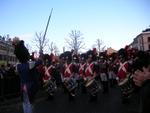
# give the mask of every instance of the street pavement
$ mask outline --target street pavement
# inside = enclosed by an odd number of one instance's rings
[[[102,91],[99,92],[98,97],[98,101],[96,102],[92,102],[92,103],[88,101],[88,96],[89,95],[85,94],[78,93],[74,101],[69,101],[68,98],[67,94],[65,93],[60,89],[57,91],[55,95],[53,100],[46,100],[47,96],[45,92],[44,91],[40,91],[38,92],[34,106],[34,113],[138,113],[140,104],[139,103],[139,96],[138,94],[134,94],[130,100],[130,103],[126,104],[122,104],[121,99],[120,91],[118,87],[116,86],[114,87],[109,89],[109,93],[107,94],[103,94]],[[21,101],[19,97],[12,99],[8,99],[3,102],[0,102],[0,113],[23,113]]]

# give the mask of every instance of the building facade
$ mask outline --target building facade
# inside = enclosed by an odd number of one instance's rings
[[[136,39],[135,37],[131,45],[133,48],[144,51],[150,51],[150,28],[145,29],[147,30],[142,31],[142,33],[140,33],[137,37],[136,35]]]
[[[5,40],[5,38],[0,36],[0,65],[3,64],[5,65],[9,63],[10,64],[14,64],[18,61],[17,60],[14,54],[14,49],[12,45],[12,43],[10,39],[9,40]]]

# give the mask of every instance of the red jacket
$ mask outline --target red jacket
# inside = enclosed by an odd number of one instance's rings
[[[127,61],[125,62],[120,64],[120,68],[119,66],[117,77],[118,75],[119,79],[123,79],[127,77],[128,69],[129,65]]]
[[[46,81],[52,77],[52,74],[54,67],[53,65],[49,65],[51,66],[46,67],[48,66],[44,66],[43,69],[43,80]]]
[[[85,70],[85,77],[92,77],[93,75],[93,71],[94,63],[92,62],[88,64],[87,65],[87,66]]]
[[[79,70],[79,74],[82,78],[83,77],[85,76],[85,69],[86,63],[82,64],[80,64]]]

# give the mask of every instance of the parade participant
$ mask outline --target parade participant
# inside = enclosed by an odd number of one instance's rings
[[[64,65],[66,61],[65,60],[65,54],[63,53],[61,53],[59,57],[60,61],[59,59],[59,67],[61,79],[62,83],[63,81],[63,77],[64,71]],[[62,84],[63,87],[63,82]]]
[[[85,75],[86,61],[86,54],[84,53],[83,52],[80,56],[80,62],[79,73],[80,77],[84,79]]]
[[[119,59],[120,67],[119,67],[117,76],[119,77],[119,81],[122,81],[125,77],[126,79],[128,69],[129,67],[127,66],[129,66],[128,62],[127,55],[126,51],[124,49],[120,49],[118,52]]]
[[[100,76],[103,88],[103,93],[105,93],[103,94],[108,93],[109,89],[108,86],[108,77],[107,70],[108,72],[107,66],[108,68],[107,64],[105,52],[103,52],[99,54],[100,59],[99,64]]]
[[[77,75],[76,77],[78,70],[77,72],[77,68],[74,62],[72,62],[72,53],[70,51],[66,51],[64,54],[65,59],[65,63],[63,67],[62,76],[63,74],[63,79],[64,87],[67,91],[69,98],[70,101],[74,100],[74,98],[76,94],[76,91],[75,93],[77,86]]]
[[[35,95],[38,89],[37,87],[36,74],[35,68],[36,66],[35,62],[29,62],[30,56],[30,55],[27,49],[24,45],[24,41],[22,40],[20,40],[17,38],[13,40],[14,50],[15,48],[14,53],[18,59],[20,63],[16,66],[17,71],[20,76],[21,88],[21,95],[23,102],[23,109],[24,113],[32,113],[33,111],[32,112],[32,107],[34,100]]]
[[[55,68],[53,70],[53,76],[56,81],[57,88],[60,87],[61,87],[62,83],[61,75],[60,71],[61,69],[60,60],[58,56],[53,56],[52,60],[52,64]]]
[[[77,54],[73,54],[72,57],[72,61],[71,63],[73,66],[72,70],[73,69],[74,76],[77,81],[79,81],[79,58]]]
[[[92,51],[94,50],[89,50],[89,52],[88,50],[86,54],[87,56],[87,65],[85,71],[85,77],[86,85],[85,85],[87,89],[89,92],[90,97],[89,102],[92,102],[97,101],[98,95],[98,90],[99,88],[97,82],[95,80],[95,76],[96,78],[99,72],[99,68],[98,65],[96,61],[97,55]],[[94,85],[92,86],[90,88],[90,85]],[[93,83],[95,84],[92,84]]]
[[[79,68],[80,67],[79,58],[78,54],[73,53],[75,54],[72,55],[72,59],[73,71],[74,75],[73,75],[75,79],[77,84],[77,88],[79,88],[77,90],[81,89],[80,88],[80,81]]]
[[[109,58],[108,67],[108,75],[110,86],[111,87],[113,87],[116,83],[116,65],[113,57],[111,57]]]
[[[44,87],[46,92],[47,92],[48,96],[47,100],[49,100],[53,99],[54,95],[54,93],[56,90],[56,85],[54,76],[55,72],[54,74],[55,67],[52,63],[52,56],[50,56],[47,54],[45,54],[44,57],[44,65],[42,70],[43,78],[43,84],[44,82],[43,87]]]
[[[86,53],[82,53],[80,56],[80,60],[79,69],[80,83],[82,93],[86,93],[85,80],[86,80],[85,76],[86,62]]]
[[[115,86],[114,85],[114,80],[116,79],[116,75],[113,70],[113,65],[110,64],[108,68],[108,75],[110,86],[111,87]]]
[[[126,50],[122,48],[123,49],[121,49],[118,51],[119,63],[120,64],[117,75],[118,85],[121,86],[122,82],[124,82],[125,79],[128,78],[129,74],[130,75],[131,70],[130,66],[128,62],[128,58],[127,51]],[[128,103],[129,101],[130,94],[126,91],[123,91],[121,88],[122,98],[122,102],[124,103]]]

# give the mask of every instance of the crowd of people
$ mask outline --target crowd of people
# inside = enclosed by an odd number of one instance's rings
[[[4,65],[2,64],[0,67],[0,100],[3,101],[4,101],[5,98],[3,97],[11,97],[13,95],[17,95],[18,92],[19,94],[19,88],[18,84],[19,82],[19,78],[15,71],[15,66],[10,64]],[[11,86],[10,88],[10,84],[13,84],[12,88]]]
[[[150,52],[139,51],[128,46],[119,50],[117,53],[112,53],[111,55],[107,55],[107,52],[98,52],[95,48],[84,53],[78,54],[73,51],[66,51],[59,56],[55,56],[54,54],[42,54],[38,59],[33,57],[35,55],[30,55],[27,49],[24,45],[24,41],[20,41],[19,39],[14,39],[13,43],[15,50],[14,52],[20,63],[16,65],[17,72],[20,76],[23,105],[24,113],[32,113],[32,103],[34,102],[34,98],[37,91],[40,86],[44,89],[48,96],[48,100],[54,99],[55,93],[59,87],[68,95],[68,101],[74,101],[79,90],[83,93],[89,95],[89,102],[93,102],[97,101],[99,91],[102,90],[103,94],[109,93],[109,88],[115,85],[119,86],[121,92],[122,102],[124,103],[128,103],[132,94],[136,92],[137,90],[141,92],[141,109],[140,113],[149,113],[150,111],[148,107],[150,104]]]

